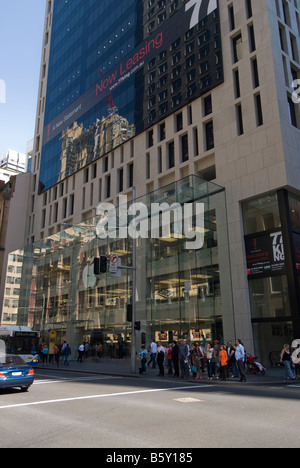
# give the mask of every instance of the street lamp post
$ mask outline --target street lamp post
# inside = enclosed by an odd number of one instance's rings
[[[131,355],[131,372],[135,374],[136,372],[136,332],[135,328],[136,316],[136,234],[133,239],[133,255],[132,264],[133,262],[132,271],[133,276],[132,285],[133,290],[132,293],[132,332]],[[136,203],[136,189],[137,188],[133,187],[133,202]]]
[[[133,250],[132,263],[132,267],[118,266],[119,269],[126,269],[132,271],[132,327],[131,350],[131,372],[136,375],[136,355],[137,351],[136,346],[136,332],[135,328],[136,316],[136,288],[137,284],[136,277],[137,279],[136,270],[137,262],[136,249],[137,245],[136,240],[136,232],[133,238]],[[136,188],[134,187],[132,188],[133,196],[133,203],[136,204]]]

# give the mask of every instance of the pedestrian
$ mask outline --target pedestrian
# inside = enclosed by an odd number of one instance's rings
[[[78,348],[78,358],[77,362],[83,363],[81,362],[83,362],[83,358],[85,350],[84,344],[81,344]]]
[[[165,352],[165,348],[163,347],[161,342],[158,342],[157,351],[157,362],[159,369],[160,372],[159,372],[158,376],[164,376],[164,366]]]
[[[55,347],[52,346],[54,345],[50,345],[49,349],[48,358],[49,362],[49,366],[52,366],[55,354]]]
[[[85,342],[84,345],[84,352],[85,358],[88,358],[89,354],[89,343]]]
[[[150,345],[150,352],[151,356],[152,368],[155,369],[156,367],[157,348],[157,345],[153,338],[153,340]]]
[[[103,347],[102,343],[100,343],[97,348],[98,359],[99,358],[100,360],[103,356]]]
[[[208,378],[210,380],[214,380],[212,379],[213,373],[213,365],[212,361],[213,357],[213,351],[212,347],[210,343],[207,343],[206,347],[205,356],[207,364]]]
[[[285,369],[285,380],[294,380],[295,378],[291,368],[291,357],[290,346],[287,344],[285,344],[281,352],[281,357],[280,362],[284,365]]]
[[[57,367],[58,369],[59,367],[60,355],[61,353],[60,348],[56,343],[55,348],[55,360]]]
[[[70,366],[69,365],[69,359],[71,355],[71,349],[68,343],[65,343],[64,352],[64,365]]]
[[[141,347],[140,354],[141,366],[140,373],[146,373],[146,369],[148,353],[143,344]]]
[[[49,350],[47,346],[45,345],[43,345],[42,350],[42,364],[44,368],[45,364],[47,365],[48,361],[48,356]]]
[[[65,340],[61,348],[61,350],[62,359],[64,360],[64,352],[67,345],[67,343]]]
[[[168,375],[172,375],[173,374],[172,357],[172,343],[169,343],[166,349],[166,357],[168,365]]]
[[[189,376],[189,365],[188,361],[189,355],[189,350],[188,346],[185,341],[186,340],[181,339],[179,343],[179,360],[181,375],[181,379],[187,379]]]
[[[235,356],[235,348],[232,343],[232,341],[228,341],[226,350],[228,355],[228,370],[227,374],[229,378],[229,373],[231,370],[231,377],[233,378],[237,378],[239,375],[236,361]]]
[[[240,376],[240,382],[246,382],[245,365],[245,350],[240,339],[236,340],[236,346],[235,357],[237,364],[238,369]]]
[[[194,378],[196,378],[197,373],[197,369],[195,364],[194,361],[194,356],[196,349],[196,345],[192,343],[191,345],[190,352],[190,369]]]
[[[178,377],[179,379],[179,348],[177,343],[174,339],[172,349],[172,358],[174,370],[174,377]]]
[[[228,363],[228,356],[225,345],[221,345],[219,355],[220,375],[221,380],[223,381],[227,381]]]
[[[114,343],[112,339],[111,338],[109,345],[109,350],[110,358],[113,359],[114,355]]]
[[[202,362],[204,362],[204,355],[201,349],[199,344],[196,344],[196,345],[193,351],[193,355],[191,356],[191,360],[193,356],[193,360],[192,363],[194,367],[195,365],[196,371],[196,380],[202,380],[203,376],[202,371]]]
[[[218,340],[215,340],[214,342],[213,355],[213,373],[214,375],[218,380],[219,376],[219,359],[220,345]]]

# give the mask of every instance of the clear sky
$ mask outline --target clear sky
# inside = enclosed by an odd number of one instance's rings
[[[0,0],[0,154],[9,148],[25,154],[27,142],[34,137],[34,131],[41,57],[45,8],[45,0]],[[4,103],[3,94],[4,82],[6,90]]]

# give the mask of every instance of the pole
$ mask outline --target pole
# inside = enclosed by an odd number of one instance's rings
[[[136,332],[135,328],[136,316],[136,231],[133,240],[133,256],[132,260],[133,266],[132,270],[133,274],[132,283],[132,328],[131,349],[131,372],[136,375]],[[133,187],[133,203],[136,204],[136,189],[137,188]]]

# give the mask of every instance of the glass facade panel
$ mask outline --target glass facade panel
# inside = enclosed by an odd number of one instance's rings
[[[280,356],[282,348],[285,343],[290,343],[294,340],[293,329],[293,325],[291,321],[274,321],[270,322],[253,323],[253,332],[255,353],[264,364],[267,367],[280,366]]]
[[[300,197],[297,196],[289,192],[288,194],[290,213],[291,223],[293,228],[295,228],[300,229]]]
[[[267,319],[274,318],[272,319],[287,317],[291,317],[289,297],[288,284],[286,276],[273,276],[275,277],[262,278],[249,281],[252,316],[253,320],[262,318]]]
[[[147,343],[154,337],[167,341],[174,338],[183,336],[191,341],[198,340],[203,335],[209,340],[223,335],[222,323],[224,311],[232,310],[232,304],[228,304],[228,275],[221,277],[220,261],[225,272],[229,271],[228,244],[226,225],[224,189],[192,176],[136,200],[148,207],[150,216],[152,205],[162,200],[172,208],[174,203],[183,206],[193,206],[193,231],[200,233],[205,241],[196,249],[191,249],[186,229],[179,230],[177,221],[171,213],[171,236],[167,238],[161,221],[159,235],[151,238],[152,217],[143,221],[149,221],[149,238],[137,238],[136,320],[141,321],[141,331],[144,335]],[[18,311],[18,324],[27,325],[41,333],[42,339],[47,340],[50,330],[55,330],[59,343],[66,339],[76,347],[81,340],[90,343],[92,350],[99,343],[103,344],[106,355],[113,353],[115,357],[130,356],[132,324],[127,321],[127,305],[132,301],[132,269],[122,269],[116,278],[109,273],[98,276],[94,275],[94,257],[118,255],[123,267],[133,267],[133,241],[130,237],[122,239],[118,231],[116,239],[101,240],[95,233],[101,219],[99,216],[77,226],[70,226],[64,231],[25,248],[23,258],[23,268]],[[196,204],[204,206],[204,225],[197,225]],[[220,258],[219,243],[224,247]],[[222,301],[222,290],[227,300]],[[129,214],[128,221],[132,221]]]
[[[260,232],[267,231],[281,227],[281,223],[278,202],[276,193],[272,193],[263,197],[257,198],[243,203],[243,211],[244,227],[245,235],[254,234]]]

